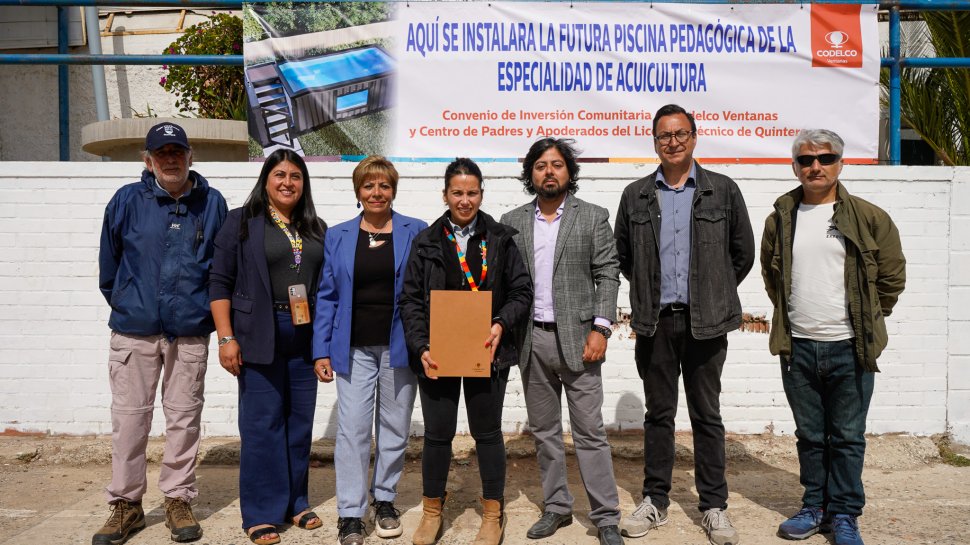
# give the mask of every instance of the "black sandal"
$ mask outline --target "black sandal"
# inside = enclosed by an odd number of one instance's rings
[[[251,533],[247,532],[249,538],[255,545],[274,545],[280,543],[281,541],[278,530],[275,526],[269,526],[253,530]],[[276,538],[266,538],[266,536],[270,534],[276,534]]]
[[[317,514],[312,511],[308,511],[302,516],[296,524],[297,527],[307,530],[312,530],[320,527],[323,525],[322,521]],[[309,522],[316,519],[316,523],[312,524]]]

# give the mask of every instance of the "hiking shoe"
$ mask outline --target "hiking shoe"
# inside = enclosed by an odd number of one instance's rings
[[[777,535],[785,539],[794,540],[800,540],[805,539],[821,531],[824,517],[824,511],[818,507],[803,507],[800,511],[793,516],[782,523],[778,528]]]
[[[140,502],[130,502],[126,500],[118,500],[110,505],[111,513],[105,524],[92,538],[92,545],[122,545],[131,535],[144,528],[146,524],[143,510]]]
[[[598,537],[600,545],[624,545],[624,541],[620,534],[618,527],[615,525],[609,525],[598,528]]]
[[[704,511],[702,519],[702,525],[708,535],[709,540],[712,545],[738,545],[740,541],[738,533],[732,524],[726,512],[722,509],[715,508]]]
[[[171,533],[171,539],[176,542],[186,542],[195,540],[201,538],[203,532],[201,527],[196,519],[188,502],[179,498],[170,498],[166,497],[164,502],[166,514],[166,520],[165,524]]]
[[[548,511],[545,511],[537,522],[532,525],[527,532],[527,537],[531,539],[538,539],[552,536],[558,529],[572,524],[573,520],[572,514],[560,514]]]
[[[836,545],[865,545],[858,528],[857,517],[855,516],[843,514],[836,514],[832,516],[832,528],[834,535],[834,540]]]
[[[652,529],[666,524],[668,520],[667,509],[661,509],[654,505],[649,497],[645,497],[638,507],[629,515],[622,520],[621,527],[621,531],[624,536],[635,538],[644,536]]]
[[[338,545],[363,545],[364,541],[364,524],[361,518],[338,518]]]
[[[376,534],[382,538],[391,538],[400,536],[403,532],[403,528],[400,521],[401,512],[394,507],[393,502],[387,501],[379,501],[375,500],[372,504],[374,511],[374,522]]]

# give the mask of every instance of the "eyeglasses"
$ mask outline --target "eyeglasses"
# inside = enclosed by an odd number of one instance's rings
[[[800,155],[795,158],[795,161],[802,167],[809,167],[813,165],[816,160],[818,160],[819,164],[823,166],[831,165],[839,161],[841,158],[838,154],[830,153],[824,153],[826,154],[812,155]]]
[[[655,137],[655,140],[662,145],[666,145],[670,144],[672,138],[675,138],[678,143],[685,143],[694,133],[694,131],[681,130],[674,133],[664,133]]]

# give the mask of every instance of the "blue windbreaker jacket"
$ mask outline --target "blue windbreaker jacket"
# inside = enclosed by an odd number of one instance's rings
[[[208,294],[209,269],[214,249],[214,238],[227,216],[227,205],[223,196],[195,171],[190,171],[190,177],[195,183],[191,192],[177,200],[157,185],[154,175],[144,169],[141,181],[124,186],[117,191],[106,207],[100,243],[100,289],[112,309],[108,327],[120,333],[143,336],[162,334],[171,337],[209,335],[214,329]]]

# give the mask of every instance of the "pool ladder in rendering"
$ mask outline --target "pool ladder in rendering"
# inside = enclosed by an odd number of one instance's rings
[[[291,135],[291,129],[293,122],[291,111],[281,82],[277,77],[272,80],[262,82],[254,88],[255,93],[262,119],[265,125],[269,139],[272,143],[293,148],[293,139]]]

